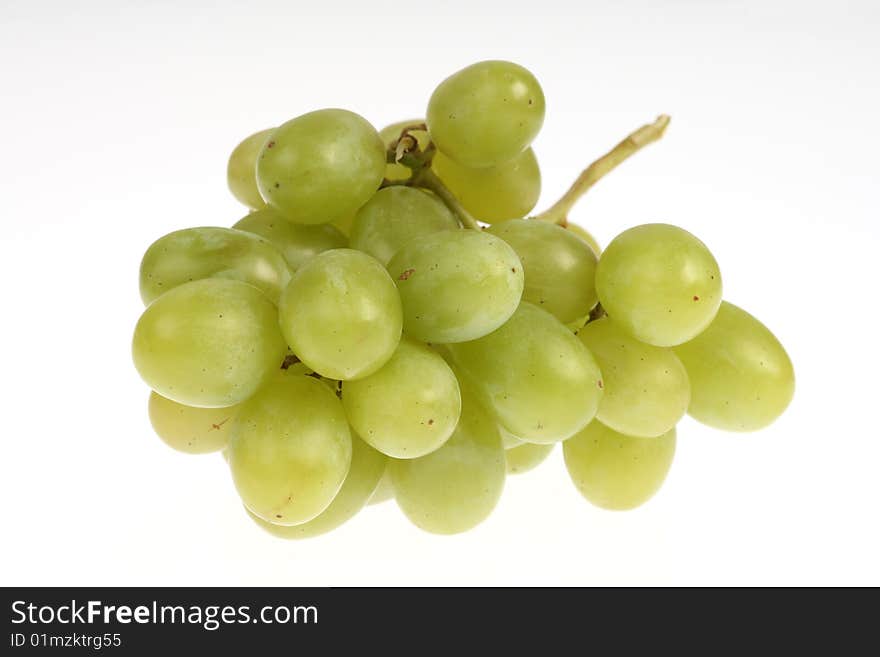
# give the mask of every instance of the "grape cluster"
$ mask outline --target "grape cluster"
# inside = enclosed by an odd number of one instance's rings
[[[233,150],[228,165],[228,187],[252,211],[231,228],[203,227],[175,231],[150,245],[140,267],[140,291],[146,307],[134,332],[133,355],[137,370],[152,390],[148,413],[158,435],[172,447],[187,453],[223,452],[247,512],[264,529],[283,538],[319,535],[345,522],[367,504],[394,498],[412,523],[432,533],[457,533],[479,524],[499,501],[506,475],[531,470],[561,442],[567,469],[577,489],[599,508],[631,509],[647,501],[663,483],[675,453],[676,425],[685,413],[714,428],[747,432],[769,425],[785,410],[795,390],[792,364],[780,343],[757,319],[722,299],[722,273],[708,248],[688,231],[666,224],[645,224],[622,232],[602,251],[588,232],[566,221],[576,198],[629,155],[661,136],[668,117],[639,129],[583,172],[569,192],[546,212],[526,218],[540,196],[540,171],[530,145],[544,122],[545,100],[535,76],[517,64],[490,60],[467,67],[440,83],[429,100],[425,120],[403,121],[378,132],[359,115],[340,109],[319,110],[251,135]]]

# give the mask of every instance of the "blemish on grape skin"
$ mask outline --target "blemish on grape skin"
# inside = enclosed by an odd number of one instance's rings
[[[406,270],[399,275],[398,280],[402,281],[406,281],[407,280],[412,276],[415,271],[416,270],[412,268]]]
[[[699,296],[695,295],[693,297],[693,301],[697,302],[698,301],[700,300]]]
[[[269,149],[273,148],[275,144],[275,140],[271,140],[266,144],[266,148]]]

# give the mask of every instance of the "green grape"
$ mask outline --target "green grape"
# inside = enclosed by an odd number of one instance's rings
[[[390,145],[400,137],[403,130],[408,127],[425,123],[423,119],[413,119],[398,122],[385,127],[378,132],[386,149],[390,148]],[[390,162],[386,164],[385,179],[392,181],[401,181],[409,179],[412,174],[411,168],[399,163]],[[410,134],[416,138],[422,148],[426,147],[429,141],[427,132],[419,130],[413,130]]]
[[[185,405],[201,407],[230,407],[248,398],[276,372],[284,357],[287,347],[278,327],[278,313],[271,301],[255,287],[239,281],[220,279],[204,279],[181,285],[162,295],[146,308],[135,328],[132,349],[135,366],[146,383],[162,396]]]
[[[575,436],[563,443],[564,459],[573,482],[582,495],[595,506],[610,510],[628,510],[639,506],[649,500],[661,487],[671,466],[676,447],[676,432],[675,427],[658,438],[640,438],[623,435],[595,420]]]
[[[260,151],[275,128],[258,132],[246,138],[233,150],[228,161],[227,174],[228,186],[234,197],[245,205],[253,209],[260,209],[265,207],[265,202],[261,196],[257,186],[256,177],[256,161]]]
[[[470,167],[493,167],[513,159],[527,148],[540,130],[544,119],[545,99],[539,83],[529,71],[514,63],[502,61],[484,61],[464,68],[440,83],[430,98],[427,111],[427,122],[431,137],[439,150],[461,164]]]
[[[598,258],[601,254],[602,250],[598,241],[591,233],[579,225],[571,223],[567,223],[564,227],[568,230],[587,243],[596,255]]]
[[[476,339],[489,333],[505,323],[516,309],[523,291],[523,275],[522,264],[514,251],[505,241],[481,231],[471,230],[453,230],[424,235],[407,243],[394,256],[388,264],[388,271],[395,280],[403,302],[404,328],[408,335],[426,342],[442,344]]]
[[[454,362],[477,386],[496,413],[499,423],[512,434],[526,442],[544,444],[566,439],[584,427],[595,416],[602,394],[601,372],[593,357],[581,341],[549,313],[524,301],[507,323],[499,329],[480,339],[449,346]]]
[[[391,460],[388,465],[396,500],[405,515],[417,526],[424,530],[439,534],[452,534],[466,531],[483,521],[491,512],[500,498],[506,474],[504,451],[494,418],[478,401],[473,393],[466,388],[462,392],[462,407],[461,418],[451,438],[435,452],[415,459]]]
[[[342,398],[348,420],[354,431],[370,445],[387,455],[396,458],[416,458],[437,450],[453,433],[461,412],[461,400],[458,380],[442,357],[426,346],[404,338],[389,361],[373,374],[344,384]]]
[[[342,486],[327,508],[313,519],[302,524],[287,526],[267,522],[246,508],[251,518],[260,526],[274,536],[286,539],[298,539],[309,538],[324,534],[340,526],[352,518],[363,508],[374,493],[386,469],[387,458],[356,437],[352,436],[351,466]]]
[[[378,504],[393,499],[395,495],[389,469],[386,467],[385,471],[376,489],[368,502],[368,505]]]
[[[754,431],[769,425],[783,413],[793,398],[795,383],[793,366],[784,348],[774,335],[757,319],[733,304],[723,302],[715,318],[708,328],[695,338],[675,348],[675,352],[682,361],[690,379],[692,391],[688,413],[699,421],[715,428],[732,431]]]
[[[280,126],[266,143],[258,156],[256,173],[260,192],[265,201],[292,222],[309,224],[326,223],[353,213],[370,198],[382,182],[385,169],[385,150],[376,130],[362,117],[346,110],[326,109],[302,115]]]
[[[150,246],[143,257],[140,268],[140,293],[145,304],[149,304],[161,295],[181,284],[199,279],[218,278],[238,280],[251,284],[265,293],[274,303],[278,302],[281,291],[290,280],[290,272],[284,259],[277,249],[261,237],[240,230],[212,227],[181,229],[161,237]]]
[[[351,213],[342,216],[341,218],[336,219],[331,222],[334,227],[347,237],[350,235],[352,226],[356,213]]]
[[[432,162],[432,169],[442,181],[452,192],[467,211],[477,219],[489,223],[524,217],[535,207],[541,192],[541,179],[539,166],[533,150],[529,148],[508,162],[489,168],[471,168],[459,164],[441,152],[436,153]]]
[[[380,190],[358,211],[351,227],[350,238],[351,247],[368,253],[385,265],[402,246],[414,238],[443,230],[459,229],[459,222],[446,206],[435,196],[419,189],[401,186],[395,186]]]
[[[588,314],[578,318],[574,321],[565,323],[565,326],[574,333],[576,333],[588,323],[590,319],[590,315]]]
[[[313,377],[293,375],[277,378],[241,406],[231,432],[229,446],[229,463],[235,485],[246,507],[259,518],[280,525],[293,525],[308,522],[323,512],[335,498],[348,474],[352,458],[352,442],[342,404],[327,387]]]
[[[231,425],[237,411],[237,406],[221,408],[200,408],[183,405],[163,397],[152,390],[149,398],[148,409],[149,417],[155,433],[168,445],[176,450],[191,454],[200,454],[220,451],[226,446]]]
[[[505,449],[508,450],[527,443],[511,433],[503,426],[499,424],[498,428],[502,439],[502,443]]]
[[[233,228],[260,236],[269,242],[282,254],[290,269],[293,273],[317,254],[328,250],[347,247],[348,241],[344,234],[332,224],[312,225],[295,224],[286,220],[269,207],[249,214],[236,223]]]
[[[595,287],[596,255],[584,241],[559,226],[539,221],[518,219],[507,221],[490,226],[487,231],[508,243],[518,255],[523,266],[525,286],[522,299],[548,311],[566,324],[588,314],[598,301]]]
[[[532,470],[545,460],[551,453],[555,445],[551,444],[542,445],[525,443],[505,450],[507,474],[521,474]]]
[[[722,299],[722,281],[717,262],[703,243],[683,229],[665,224],[644,224],[623,232],[612,241],[601,255],[596,273],[596,286],[602,306],[620,327],[642,342],[665,347],[677,345],[693,338],[706,328],[715,316]]]
[[[393,282],[381,264],[370,256],[352,249],[336,249],[320,253],[299,269],[282,295],[280,306],[281,329],[293,352],[312,369],[328,379],[345,380],[366,376],[377,370],[391,358],[401,337],[402,315],[400,299]]]
[[[603,374],[604,394],[598,408],[597,417],[603,424],[626,435],[642,437],[656,437],[666,433],[675,426],[687,410],[690,399],[690,386],[687,373],[681,362],[671,349],[652,346],[635,340],[615,325],[610,318],[602,318],[588,324],[578,332],[578,336],[595,357]]]

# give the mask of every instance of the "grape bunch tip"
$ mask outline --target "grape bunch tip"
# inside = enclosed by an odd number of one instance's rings
[[[676,425],[685,414],[722,431],[756,431],[780,417],[794,395],[794,370],[777,337],[747,312],[723,299],[719,264],[699,238],[673,225],[654,223],[628,228],[602,249],[589,232],[568,220],[577,199],[625,160],[663,135],[670,121],[665,115],[633,132],[585,169],[561,198],[542,213],[532,214],[541,192],[541,174],[532,143],[545,121],[545,96],[533,73],[509,61],[484,61],[458,71],[436,86],[423,116],[376,129],[360,115],[343,109],[320,109],[253,133],[233,149],[226,172],[229,191],[250,211],[231,227],[189,227],[161,237],[147,249],[140,267],[140,293],[146,307],[134,330],[132,351],[136,369],[151,389],[147,411],[154,430],[165,443],[186,454],[222,452],[248,517],[272,535],[290,540],[321,535],[343,524],[368,505],[394,499],[410,522],[429,533],[452,534],[472,529],[488,517],[502,494],[506,476],[535,469],[561,443],[566,468],[576,490],[597,507],[618,511],[641,506],[662,487],[676,451]]]

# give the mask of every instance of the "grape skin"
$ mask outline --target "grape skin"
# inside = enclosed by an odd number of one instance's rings
[[[312,112],[293,119],[277,128],[258,155],[256,172],[259,189],[264,200],[290,221],[307,224],[327,223],[352,214],[375,193],[382,181],[385,169],[385,150],[377,132],[367,121],[355,113],[338,109],[326,109]]]
[[[563,443],[564,458],[570,477],[581,494],[594,505],[607,510],[627,510],[635,508],[647,502],[661,487],[671,466],[676,447],[676,432],[674,428],[658,438],[641,438],[626,436],[607,427],[598,421],[594,421],[575,436]]]
[[[228,459],[235,485],[246,507],[260,519],[280,525],[294,525],[308,522],[327,509],[341,488],[350,468],[352,457],[352,442],[342,405],[331,390],[313,377],[293,375],[277,378],[241,406],[230,435]]]
[[[729,431],[754,431],[768,426],[782,414],[793,398],[795,386],[795,376],[792,363],[782,344],[761,322],[740,308],[724,301],[710,326],[694,339],[675,348],[675,352],[682,361],[691,381],[692,396],[688,411],[691,416],[708,426]]]
[[[183,283],[211,277],[238,280],[251,284],[263,291],[277,305],[281,291],[290,280],[290,271],[281,253],[265,239],[244,231],[215,227],[179,229],[160,238],[147,249],[140,266],[140,290],[143,301],[147,305],[163,294]]]
[[[396,501],[403,512],[415,525],[426,531],[439,534],[454,534],[473,528],[487,517],[495,507],[502,493],[506,471],[503,446],[493,417],[477,400],[474,394],[465,388],[462,392],[462,407],[461,418],[451,438],[439,449],[421,458],[390,461],[388,466]]]
[[[403,306],[405,333],[424,342],[441,344],[471,340],[484,336],[504,324],[516,309],[523,292],[523,277],[522,264],[513,249],[502,240],[481,231],[467,230],[453,230],[424,235],[407,243],[389,262],[388,269],[399,290]]]
[[[369,505],[379,504],[386,501],[393,499],[395,495],[389,469],[387,467],[376,489],[367,503]]]
[[[516,252],[522,263],[524,274],[524,286],[523,299],[540,307],[557,317],[564,325],[588,314],[598,301],[595,285],[597,259],[595,254],[585,242],[559,226],[538,221],[518,219],[499,223],[489,227],[487,231],[508,243]]]
[[[598,241],[591,233],[581,226],[569,222],[563,227],[587,243],[596,255],[597,259],[601,255],[602,250]]]
[[[352,435],[352,452],[350,469],[341,488],[328,507],[313,519],[301,524],[290,526],[278,525],[264,520],[254,514],[246,508],[248,515],[264,530],[276,537],[291,540],[309,538],[324,534],[337,528],[355,516],[374,494],[386,470],[387,458],[356,437]]]
[[[332,224],[311,225],[295,224],[286,220],[269,207],[249,214],[237,222],[232,228],[248,232],[264,238],[280,252],[289,266],[290,271],[294,272],[316,255],[328,250],[347,247],[348,241],[345,235]]]
[[[596,285],[602,306],[618,325],[640,341],[657,346],[666,347],[677,345],[693,338],[706,328],[715,316],[722,299],[722,281],[717,262],[702,242],[683,229],[666,224],[645,224],[627,230],[614,238],[600,257],[596,273]]]
[[[509,432],[503,425],[499,425],[498,428],[502,438],[502,444],[506,450],[522,445],[526,443],[521,439]]]
[[[332,221],[331,224],[345,236],[348,237],[350,234],[355,215],[355,213],[350,213]]]
[[[265,202],[260,194],[256,180],[256,162],[259,152],[275,129],[271,128],[252,134],[237,145],[230,155],[227,167],[227,181],[230,191],[237,200],[248,207],[257,210],[265,207]]]
[[[676,425],[687,410],[690,399],[690,383],[684,367],[671,349],[652,346],[633,339],[606,317],[589,323],[578,332],[578,337],[594,355],[603,374],[604,394],[596,416],[603,424],[626,435],[642,437],[656,437],[664,434]]]
[[[544,123],[545,99],[539,83],[529,71],[514,63],[502,61],[483,61],[464,68],[441,82],[430,97],[426,116],[430,135],[439,150],[464,166],[476,168],[497,166],[513,159],[528,147]]]
[[[317,255],[297,271],[282,295],[279,309],[281,329],[291,349],[304,363],[323,376],[338,380],[347,380],[366,376],[376,371],[391,358],[400,340],[402,327],[401,301],[393,282],[382,265],[369,255],[350,249],[334,249]]]
[[[229,429],[237,412],[237,406],[218,408],[200,408],[183,405],[163,397],[154,391],[151,391],[148,404],[149,419],[154,430],[164,443],[178,451],[190,454],[202,454],[220,451],[226,447],[228,441]]]
[[[350,244],[352,248],[368,253],[385,265],[402,246],[415,238],[443,230],[454,230],[459,228],[458,220],[437,197],[422,190],[401,186],[395,186],[380,190],[357,212],[350,231]]]
[[[554,448],[555,444],[540,445],[536,444],[523,443],[523,444],[506,449],[505,453],[507,474],[521,474],[532,470],[549,457]]]
[[[602,394],[602,375],[595,360],[583,343],[552,315],[529,303],[523,301],[510,320],[499,329],[478,340],[448,345],[454,362],[482,394],[496,414],[501,425],[516,437],[530,443],[547,444],[566,439],[584,427],[595,416]]]
[[[432,452],[441,447],[452,434],[461,415],[461,396],[458,382],[453,372],[442,358],[426,346],[403,338],[391,359],[381,368],[369,376],[343,384],[342,399],[348,421],[356,433],[374,448],[393,458],[416,458]]]
[[[273,375],[281,363],[287,348],[279,330],[277,310],[270,300],[256,288],[240,281],[221,279],[204,279],[181,285],[164,294],[147,307],[136,325],[132,346],[132,353],[137,370],[146,383],[162,396],[182,404],[199,407],[230,407],[248,398]]]
[[[529,148],[508,162],[489,168],[471,168],[459,164],[441,152],[436,153],[432,162],[432,169],[455,196],[466,210],[477,219],[489,223],[493,223],[525,217],[535,206],[541,193],[541,176],[539,166],[533,150]]]

